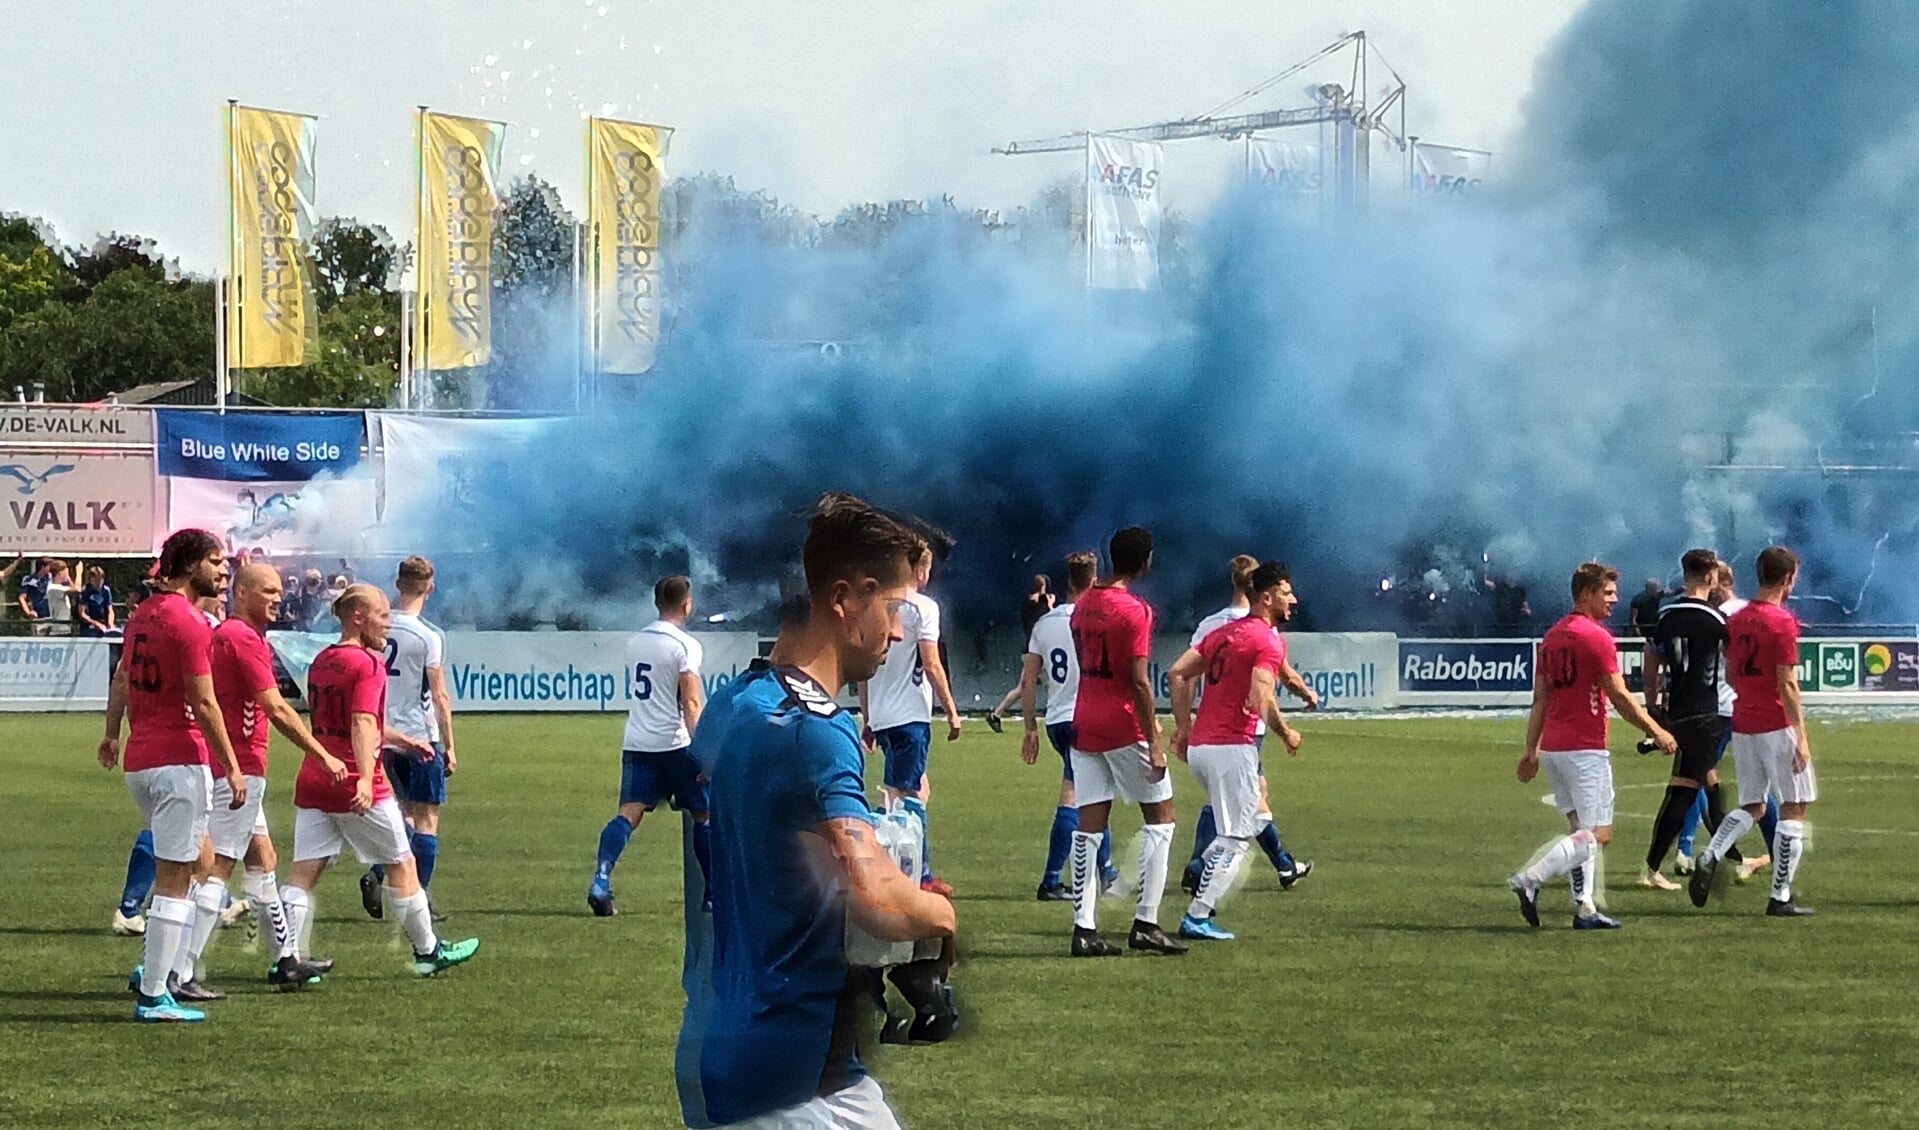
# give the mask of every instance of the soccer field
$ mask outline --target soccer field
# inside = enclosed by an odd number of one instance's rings
[[[1290,848],[1320,865],[1311,880],[1284,894],[1261,856],[1220,919],[1241,938],[1175,958],[1067,959],[1071,906],[1033,901],[1058,777],[1057,760],[1020,764],[1017,739],[972,722],[959,743],[933,749],[931,828],[936,868],[956,885],[964,956],[956,974],[965,1034],[938,1048],[882,1048],[876,1069],[908,1127],[1718,1126],[1791,1112],[1810,1125],[1919,1124],[1919,1021],[1914,1001],[1919,726],[1887,723],[1820,724],[1813,738],[1822,794],[1798,891],[1821,915],[1808,921],[1765,920],[1763,884],[1735,888],[1708,909],[1633,886],[1666,764],[1616,744],[1620,829],[1608,857],[1608,900],[1624,931],[1575,935],[1563,884],[1542,895],[1543,930],[1524,927],[1504,877],[1564,826],[1533,784],[1512,779],[1523,721],[1306,718],[1300,760],[1269,757],[1276,811]],[[616,877],[622,915],[596,921],[583,905],[597,834],[614,807],[621,719],[611,716],[466,716],[436,884],[447,936],[484,939],[475,961],[431,981],[411,977],[395,927],[364,918],[348,866],[322,883],[314,949],[340,963],[324,984],[291,996],[270,991],[239,930],[222,931],[209,949],[210,983],[232,994],[199,1027],[136,1027],[124,983],[141,945],[106,931],[138,816],[119,779],[93,762],[97,717],[7,716],[0,723],[7,786],[0,794],[0,1125],[415,1126],[678,1126],[671,1063],[681,1004],[678,818],[640,827]],[[270,811],[284,857],[290,851],[292,758],[277,737]],[[1181,768],[1176,860],[1184,859],[1201,793]],[[1131,907],[1108,902],[1101,925],[1122,931]],[[1170,927],[1186,901],[1174,890],[1161,915]],[[1117,823],[1130,842],[1137,811]]]

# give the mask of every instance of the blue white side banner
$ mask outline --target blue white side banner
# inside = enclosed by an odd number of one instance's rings
[[[231,481],[268,482],[306,481],[321,475],[341,476],[353,472],[360,464],[365,425],[362,413],[315,413],[311,414],[239,413],[163,409],[155,411],[159,470],[160,475]]]

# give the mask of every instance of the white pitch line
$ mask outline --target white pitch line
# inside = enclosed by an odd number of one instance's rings
[[[1814,831],[1819,833],[1838,832],[1852,834],[1910,836],[1919,836],[1919,830],[1899,829],[1878,829],[1834,827],[1813,822]],[[1655,814],[1620,812],[1616,812],[1615,817],[1624,817],[1649,820],[1655,819]]]
[[[1919,775],[1911,774],[1891,774],[1889,775],[1865,775],[1830,777],[1822,779],[1820,783],[1894,781],[1919,780]],[[1615,786],[1615,791],[1623,791],[1629,789],[1665,789],[1667,782],[1654,783],[1634,783]]]

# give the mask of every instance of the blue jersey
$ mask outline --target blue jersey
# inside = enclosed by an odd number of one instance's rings
[[[859,1081],[866,1073],[855,1052],[856,1037],[874,1009],[863,982],[854,983],[846,960],[844,896],[836,866],[817,830],[823,821],[842,817],[875,822],[865,794],[859,726],[828,691],[794,668],[773,669],[761,662],[717,691],[704,712],[690,749],[711,781],[712,994],[699,1051],[700,1080],[708,1117],[722,1125],[806,1102]]]
[[[102,623],[106,621],[113,602],[113,594],[109,587],[103,585],[98,587],[89,587],[83,590],[80,597],[81,606],[86,615],[96,622]]]
[[[50,617],[50,595],[51,576],[40,574],[36,572],[23,577],[20,583],[21,593],[26,599],[35,616],[45,620]]]

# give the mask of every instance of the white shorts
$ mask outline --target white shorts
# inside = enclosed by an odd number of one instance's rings
[[[1764,804],[1770,792],[1786,804],[1809,804],[1816,800],[1817,794],[1814,767],[1809,763],[1802,772],[1793,773],[1792,765],[1797,750],[1797,732],[1791,727],[1760,734],[1733,733],[1731,744],[1737,777],[1738,802],[1741,807]]]
[[[141,810],[152,833],[156,859],[188,864],[199,859],[208,828],[211,787],[211,773],[204,765],[164,765],[125,774],[126,787]]]
[[[900,1130],[900,1124],[886,1104],[880,1086],[870,1075],[856,1083],[831,1094],[814,1098],[805,1103],[729,1124],[735,1130]]]
[[[337,857],[344,847],[350,847],[362,864],[394,864],[410,857],[410,847],[403,817],[395,800],[388,798],[378,802],[364,814],[334,813],[305,808],[296,808],[294,835],[294,862]]]
[[[1142,742],[1101,753],[1087,753],[1077,748],[1072,749],[1071,754],[1077,804],[1082,806],[1119,800],[1141,805],[1169,801],[1174,796],[1170,771],[1155,781],[1150,779],[1151,770],[1147,744]]]
[[[231,789],[224,777],[216,779],[212,786],[208,832],[216,855],[233,860],[244,859],[253,836],[269,834],[263,804],[268,782],[265,777],[246,776],[247,800],[240,809],[230,809]]]
[[[1259,756],[1255,745],[1194,745],[1189,747],[1188,760],[1191,770],[1204,788],[1215,815],[1218,835],[1239,839],[1251,839],[1259,833],[1259,816],[1262,808],[1259,781]]]
[[[1553,790],[1556,805],[1563,814],[1575,814],[1579,828],[1590,829],[1612,825],[1614,817],[1614,787],[1609,752],[1604,750],[1590,751],[1542,752],[1540,759],[1546,777]]]

